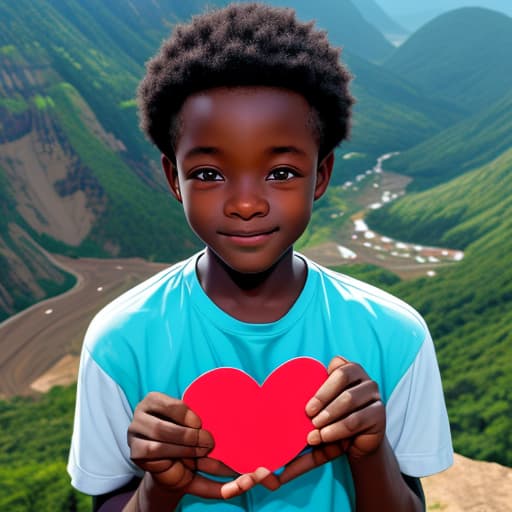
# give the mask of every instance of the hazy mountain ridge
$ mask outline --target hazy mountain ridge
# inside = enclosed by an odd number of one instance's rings
[[[327,31],[332,44],[340,46],[357,55],[371,61],[378,62],[382,60],[392,52],[394,46],[383,36],[381,32],[364,18],[353,2],[349,0],[338,0],[334,3],[330,0],[318,0],[314,2],[307,0],[267,0],[266,3],[277,6],[294,8],[301,20],[316,20],[317,26]]]
[[[401,41],[406,38],[409,33],[409,31],[402,27],[385,12],[377,2],[373,0],[355,0],[354,3],[355,7],[359,10],[365,19],[373,25],[388,38],[391,42],[397,41]]]
[[[354,111],[352,135],[350,141],[342,146],[346,149],[370,154],[372,161],[381,154],[391,151],[403,150],[413,147],[462,119],[467,115],[466,111],[445,100],[432,99],[396,74],[347,52],[343,57],[354,77],[352,91],[356,98]]]
[[[384,63],[385,67],[412,82],[420,91],[428,92],[431,97],[443,98],[473,112],[487,107],[508,93],[512,86],[512,61],[509,56],[512,45],[512,19],[504,14],[481,8],[462,8],[442,15],[428,23],[408,38],[406,42],[395,50]]]

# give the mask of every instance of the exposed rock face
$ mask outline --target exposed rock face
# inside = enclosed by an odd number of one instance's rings
[[[14,47],[3,47],[0,52],[0,178],[4,185],[0,189],[0,319],[46,297],[49,289],[58,290],[66,282],[64,274],[51,264],[45,253],[22,227],[28,225],[37,233],[47,235],[70,246],[80,245],[105,210],[107,200],[105,192],[95,175],[79,158],[58,118],[54,103],[48,90],[62,80],[43,58],[34,60],[29,64]],[[111,135],[106,133],[86,103],[77,95],[85,127],[112,149],[122,151],[125,147]]]
[[[51,119],[45,113],[34,116],[37,122],[28,134],[14,141],[5,143],[0,146],[0,165],[6,173],[17,204],[17,210],[30,226],[40,233],[45,233],[69,245],[77,246],[87,236],[96,218],[105,207],[103,191],[91,173],[81,165],[68,144],[62,144],[62,136],[57,136]]]
[[[94,223],[105,209],[106,199],[104,191],[94,174],[80,161],[53,110],[52,99],[43,93],[49,82],[55,82],[55,73],[43,65],[35,70],[20,58],[8,58],[4,55],[1,59],[2,67],[0,74],[0,95],[9,98],[0,103],[0,166],[6,174],[12,194],[16,201],[16,210],[37,233],[44,233],[69,245],[77,246],[87,237]],[[122,145],[104,131],[84,101],[80,106],[83,112],[84,123],[98,137],[117,150],[123,150]]]

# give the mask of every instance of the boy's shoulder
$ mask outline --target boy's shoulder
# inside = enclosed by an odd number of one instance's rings
[[[338,300],[349,305],[354,312],[361,311],[368,317],[380,322],[386,319],[391,323],[408,324],[412,327],[419,328],[425,335],[428,330],[425,321],[418,311],[402,299],[376,286],[337,271],[327,268],[307,259],[309,270],[317,273],[320,277],[324,292],[328,295],[330,300]]]

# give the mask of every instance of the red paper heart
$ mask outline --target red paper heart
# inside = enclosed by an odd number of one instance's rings
[[[275,471],[293,459],[307,444],[307,434],[314,428],[309,417],[305,414],[305,406],[328,376],[326,369],[318,360],[306,357],[300,357],[286,362],[274,370],[261,386],[248,374],[238,369],[230,368],[220,368],[212,370],[198,377],[185,391],[183,400],[201,418],[203,427],[213,435],[215,446],[209,456],[221,461],[239,473],[249,473],[260,467],[265,467],[271,471]]]

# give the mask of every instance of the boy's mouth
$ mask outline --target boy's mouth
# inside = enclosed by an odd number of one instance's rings
[[[248,231],[219,232],[219,234],[225,237],[235,244],[241,246],[257,246],[264,243],[271,237],[273,233],[277,232],[279,228],[276,227],[268,230]]]
[[[229,232],[219,231],[219,234],[232,238],[251,238],[271,235],[273,233],[280,229],[276,227],[271,229],[266,230],[250,231],[231,231]]]

